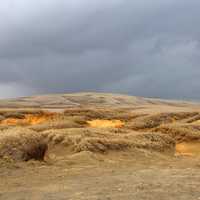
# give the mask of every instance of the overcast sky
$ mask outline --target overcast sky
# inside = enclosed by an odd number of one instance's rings
[[[0,98],[31,95],[36,94],[88,91],[97,91],[123,93],[134,95],[178,99],[200,99],[200,27],[199,23],[200,15],[200,0],[194,0],[27,0],[8,0],[0,2]]]

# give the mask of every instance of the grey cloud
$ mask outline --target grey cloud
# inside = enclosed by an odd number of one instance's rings
[[[198,90],[200,86],[199,75],[200,54],[198,21],[200,17],[199,10],[200,2],[195,0],[188,1],[184,0],[135,0],[112,0],[108,1],[102,0],[52,0],[32,1],[19,0],[13,1],[9,0],[1,3],[0,11],[2,15],[0,22],[0,88],[12,87],[13,95],[28,95],[38,93],[93,91],[118,92],[144,96],[153,96],[165,98],[174,98],[199,99]],[[12,96],[6,93],[2,96]]]

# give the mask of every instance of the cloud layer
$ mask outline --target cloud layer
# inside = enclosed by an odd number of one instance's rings
[[[125,0],[54,0],[15,0],[17,1],[8,0],[1,3],[0,11],[1,15],[0,22],[0,79],[1,97],[27,95],[40,93],[94,91],[115,92],[126,93],[134,95],[168,98],[200,99],[199,89],[200,85],[200,27],[198,26],[200,1],[194,0]]]

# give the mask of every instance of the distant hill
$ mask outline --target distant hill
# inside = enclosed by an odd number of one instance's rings
[[[146,105],[159,105],[180,106],[193,105],[197,105],[197,103],[188,102],[182,101],[167,100],[148,98],[138,97],[125,95],[105,93],[75,93],[71,94],[50,94],[48,95],[34,96],[17,98],[0,100],[0,108],[56,108],[64,108],[68,107],[87,106],[108,107],[106,106],[123,107],[143,106]]]

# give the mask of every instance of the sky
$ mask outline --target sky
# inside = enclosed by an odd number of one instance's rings
[[[200,0],[96,0],[7,0],[0,3],[0,98],[4,98],[40,94],[82,92],[87,91],[120,93],[139,96],[173,99],[200,99],[200,28],[199,24],[200,14]]]

